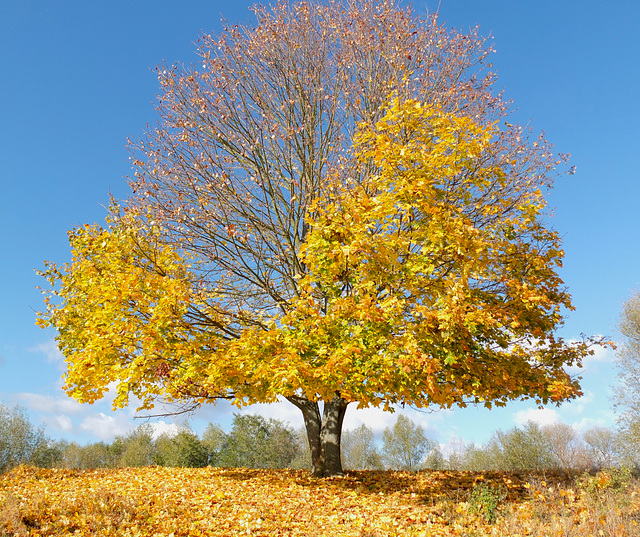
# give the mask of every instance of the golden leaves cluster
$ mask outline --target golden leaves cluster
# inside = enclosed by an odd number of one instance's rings
[[[331,199],[320,199],[311,210],[311,230],[299,254],[308,271],[298,280],[300,295],[271,337],[268,354],[277,357],[282,348],[292,376],[301,380],[294,385],[312,397],[316,394],[326,397],[336,390],[347,399],[365,406],[398,403],[450,406],[468,401],[503,404],[506,400],[528,395],[544,402],[562,400],[579,394],[579,387],[562,369],[589,353],[586,344],[568,344],[554,337],[554,330],[561,324],[563,308],[571,308],[570,298],[556,272],[563,255],[557,234],[543,226],[544,198],[534,178],[510,177],[508,155],[499,154],[496,127],[480,125],[468,117],[443,112],[435,106],[393,97],[382,119],[372,128],[363,126],[354,143],[365,179],[357,183],[333,185]]]
[[[68,363],[65,389],[82,402],[93,402],[103,396],[112,383],[116,383],[115,407],[125,407],[132,393],[141,400],[141,407],[150,408],[155,397],[161,394],[167,399],[180,400],[202,378],[204,362],[202,335],[184,320],[188,313],[198,308],[211,309],[196,290],[194,279],[184,258],[162,240],[159,229],[151,223],[145,224],[129,215],[120,215],[118,207],[113,206],[113,213],[107,220],[108,228],[87,224],[68,233],[73,256],[71,262],[61,267],[49,262],[43,273],[53,288],[46,295],[47,311],[40,313],[38,322],[42,327],[53,326],[58,330],[58,343]]]

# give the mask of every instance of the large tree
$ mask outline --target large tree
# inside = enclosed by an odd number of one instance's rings
[[[70,232],[73,260],[62,268],[50,263],[45,273],[54,288],[40,322],[59,331],[58,342],[67,359],[66,389],[81,401],[94,401],[116,382],[116,406],[125,405],[132,394],[148,409],[159,400],[187,403],[186,409],[227,397],[239,405],[285,398],[303,412],[315,475],[340,474],[340,435],[347,404],[443,406],[498,402],[525,396],[556,403],[579,394],[579,385],[562,370],[589,352],[586,343],[569,344],[553,336],[571,300],[555,270],[563,258],[557,235],[544,226],[544,195],[564,158],[553,156],[547,142],[503,121],[509,105],[490,91],[493,80],[486,58],[490,50],[476,34],[447,31],[433,18],[424,20],[393,2],[367,0],[325,5],[305,2],[256,9],[254,26],[227,26],[218,37],[204,35],[199,42],[202,68],[160,67],[159,125],[133,146],[135,172],[130,200],[114,207],[107,227],[85,226]]]

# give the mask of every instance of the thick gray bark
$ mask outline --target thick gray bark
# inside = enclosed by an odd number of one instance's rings
[[[340,444],[341,440],[342,426],[348,403],[345,399],[336,394],[332,400],[324,402],[324,409],[321,417],[319,403],[299,396],[291,396],[286,398],[301,410],[303,414],[311,454],[312,468],[313,475],[317,477],[328,477],[343,474],[341,459],[341,449]]]
[[[313,476],[322,476],[324,467],[321,444],[320,440],[322,427],[322,420],[318,403],[299,396],[290,396],[286,398],[302,411],[311,455],[312,469]]]
[[[324,407],[322,425],[320,436],[324,464],[323,471],[323,476],[343,475],[341,459],[341,440],[342,426],[348,403],[348,402],[337,395],[330,401],[325,402]]]

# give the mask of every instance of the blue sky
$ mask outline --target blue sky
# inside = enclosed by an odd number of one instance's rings
[[[69,259],[66,231],[83,223],[103,222],[109,193],[122,198],[129,194],[125,178],[131,171],[125,140],[141,135],[146,124],[155,122],[153,103],[159,87],[153,69],[158,63],[196,62],[194,42],[202,32],[217,32],[222,15],[231,23],[249,19],[249,2],[141,0],[104,2],[25,0],[4,0],[0,5],[0,247],[0,402],[25,407],[35,424],[43,423],[49,436],[85,442],[110,439],[141,423],[133,420],[133,409],[112,412],[108,401],[79,406],[61,391],[63,366],[53,341],[55,334],[35,327],[35,312],[44,305],[36,286],[44,284],[35,273],[45,259],[61,263]],[[582,1],[440,0],[440,22],[462,30],[479,24],[482,35],[492,35],[497,84],[514,103],[514,121],[544,131],[558,152],[571,153],[577,174],[560,178],[548,200],[555,213],[552,223],[564,238],[565,264],[561,274],[572,294],[576,311],[569,314],[561,335],[576,339],[581,333],[617,336],[615,327],[621,303],[640,286],[640,173],[637,165],[640,116],[640,42],[637,38],[640,4],[628,1],[608,2]],[[585,397],[568,404],[539,411],[532,402],[515,403],[502,410],[466,409],[419,414],[405,411],[442,444],[456,437],[481,444],[496,428],[509,428],[531,418],[544,423],[560,420],[582,429],[592,424],[613,425],[615,420],[609,396],[615,381],[614,353],[608,349],[591,358],[582,372]],[[356,411],[350,407],[345,422],[347,429],[366,423],[378,432],[396,418],[377,410]],[[200,410],[191,421],[197,432],[212,420],[227,428],[235,408],[221,405]],[[243,410],[288,420],[295,426],[302,425],[297,409],[284,404]],[[412,4],[419,15],[438,8],[438,0]],[[172,422],[167,419],[154,422],[159,429]]]

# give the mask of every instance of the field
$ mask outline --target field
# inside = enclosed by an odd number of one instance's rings
[[[205,468],[193,469],[153,467],[82,471],[20,467],[0,477],[0,535],[39,536],[77,535],[160,536],[352,536],[365,537],[402,536],[617,536],[640,536],[640,484],[624,472],[613,471],[577,478],[559,474],[528,474],[428,471],[415,473],[401,472],[348,472],[345,477],[316,479],[301,471]]]

